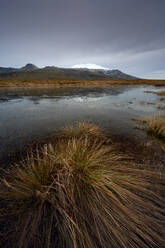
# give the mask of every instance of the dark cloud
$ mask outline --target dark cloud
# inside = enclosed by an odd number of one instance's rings
[[[21,66],[29,61],[38,65],[38,66],[51,65],[63,66],[68,67],[78,63],[96,63],[109,68],[118,68],[132,74],[143,77],[165,77],[165,70],[164,66],[165,62],[165,19],[164,15],[165,11],[165,0],[159,0],[94,0],[27,0],[6,0],[4,1],[0,0],[0,66]]]

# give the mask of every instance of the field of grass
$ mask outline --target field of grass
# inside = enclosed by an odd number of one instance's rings
[[[24,160],[4,171],[2,177],[0,185],[0,219],[1,223],[0,227],[1,247],[22,248],[40,247],[47,248],[124,248],[130,247],[135,248],[164,247],[165,238],[165,230],[163,227],[165,224],[164,208],[165,204],[164,194],[165,190],[165,173],[147,166],[136,159],[133,154],[126,150],[123,152],[118,150],[115,143],[113,143],[102,129],[94,124],[82,122],[73,127],[69,126],[62,129],[59,137],[55,143],[50,143],[46,144],[39,149],[31,151]]]
[[[94,86],[113,85],[150,85],[161,86],[165,86],[165,80],[142,80],[144,79],[138,80],[104,80],[57,80],[28,80],[14,79],[0,78],[0,87],[22,87],[20,86],[28,87],[41,86],[55,86],[59,87],[64,86]]]

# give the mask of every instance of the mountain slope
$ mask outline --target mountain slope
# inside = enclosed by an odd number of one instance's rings
[[[27,65],[19,69],[11,68],[0,68],[0,78],[14,79],[23,80],[101,80],[122,79],[127,79],[125,80],[138,79],[134,77],[124,73],[118,70],[91,69],[83,68],[60,68],[52,66],[48,66],[44,68],[39,68],[32,64],[27,64]]]

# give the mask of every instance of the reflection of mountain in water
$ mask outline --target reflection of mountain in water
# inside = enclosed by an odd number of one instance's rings
[[[55,101],[59,101],[57,100],[64,98],[79,97],[88,97],[93,98],[97,97],[98,98],[103,96],[104,95],[116,95],[116,96],[122,93],[125,89],[125,87],[115,87],[97,88],[99,87],[93,88],[75,88],[71,87],[67,88],[58,88],[51,87],[47,88],[4,88],[0,89],[0,100],[1,102],[6,101],[8,101],[16,99],[21,99],[25,97],[32,101],[36,104],[39,104],[40,101],[44,99],[49,99]]]

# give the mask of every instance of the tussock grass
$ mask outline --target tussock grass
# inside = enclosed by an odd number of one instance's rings
[[[158,104],[157,107],[157,109],[162,110],[164,110],[165,108],[165,106],[163,105]]]
[[[140,104],[146,104],[151,105],[155,105],[157,103],[151,102],[140,101]]]
[[[158,95],[161,96],[165,96],[165,91],[160,91],[155,93]]]
[[[159,96],[165,96],[165,91],[161,90],[163,91],[144,91],[144,93],[148,93],[155,94]]]
[[[161,101],[165,101],[165,97],[161,97],[160,100]]]
[[[146,90],[148,91],[144,91],[144,93],[155,94],[155,91],[154,91]]]
[[[163,115],[158,115],[160,116],[149,117],[144,119],[132,118],[132,120],[140,123],[144,125],[141,126],[138,126],[138,129],[145,130],[146,130],[148,134],[156,138],[161,140],[164,144],[165,140],[165,116]]]
[[[106,137],[102,128],[97,125],[94,124],[89,122],[78,122],[75,126],[69,125],[65,127],[61,130],[61,136],[64,138],[84,138],[88,137],[93,138],[104,138]]]
[[[163,224],[165,223],[164,208],[164,189],[165,175],[155,171],[150,170],[139,164],[130,156],[118,152],[114,145],[106,145],[98,139],[92,140],[88,137],[78,138],[73,137],[67,140],[63,139],[53,147],[51,144],[45,146],[42,151],[29,154],[28,158],[20,164],[8,170],[1,181],[0,188],[0,213],[1,219],[12,218],[13,224],[8,235],[8,239],[9,247],[29,248],[33,247],[56,248],[125,248],[132,247],[134,248],[163,247],[164,243],[164,234]]]
[[[148,105],[155,105],[157,103],[151,102],[147,102]]]
[[[133,118],[130,120],[135,121],[136,121],[143,124],[146,124],[148,120],[146,119],[148,118],[145,119]]]
[[[165,118],[163,115],[161,118],[161,116],[158,118],[154,117],[149,120],[148,123],[148,127],[147,129],[148,133],[155,137],[160,139],[164,141],[165,143]]]

